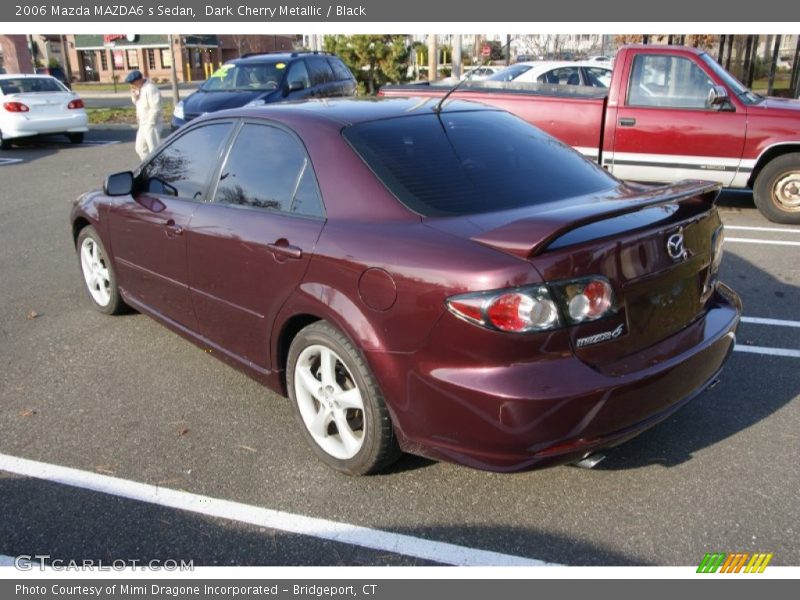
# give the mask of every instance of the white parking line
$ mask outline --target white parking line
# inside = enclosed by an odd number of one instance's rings
[[[754,244],[775,245],[796,246],[800,246],[800,242],[759,239],[747,238],[733,238],[725,237],[725,243],[733,242]]]
[[[0,470],[16,474],[139,501],[160,506],[226,519],[306,536],[453,565],[464,566],[557,566],[557,564],[529,558],[482,550],[359,526],[273,510],[156,486],[61,466],[0,454]]]
[[[762,325],[779,326],[796,328],[800,328],[800,321],[786,320],[766,318],[748,317],[742,317],[740,322]]]
[[[736,345],[734,351],[738,352],[758,354],[783,357],[800,358],[800,350],[756,346]]]
[[[0,166],[14,164],[16,163],[23,162],[23,159],[13,158],[0,158]]]
[[[107,145],[117,144],[121,143],[121,142],[117,140],[103,141],[87,141],[89,140],[82,142],[82,145],[94,145],[92,146]]]
[[[759,231],[768,232],[800,234],[800,227],[796,228],[784,228],[770,227],[748,226],[743,226],[727,225],[727,224],[723,227],[727,230]]]

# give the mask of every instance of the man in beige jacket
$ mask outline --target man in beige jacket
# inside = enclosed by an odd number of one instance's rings
[[[136,108],[138,126],[135,149],[142,161],[156,148],[160,141],[160,132],[162,121],[161,96],[158,87],[150,80],[145,78],[139,70],[132,70],[124,80],[131,85],[131,98]]]

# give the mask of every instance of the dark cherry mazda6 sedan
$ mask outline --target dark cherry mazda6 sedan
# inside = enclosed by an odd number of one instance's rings
[[[200,118],[172,135],[136,171],[109,175],[102,190],[78,198],[70,219],[87,295],[97,310],[113,315],[128,306],[149,315],[291,399],[302,433],[316,454],[331,467],[354,475],[386,468],[403,451],[489,470],[507,471],[568,462],[591,462],[598,450],[619,444],[661,421],[713,383],[733,347],[742,306],[736,294],[717,280],[724,238],[713,183],[689,182],[658,188],[623,183],[561,143],[508,113],[461,101],[443,104],[413,99],[316,101],[228,111]]]

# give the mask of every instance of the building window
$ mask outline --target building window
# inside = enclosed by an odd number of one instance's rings
[[[163,68],[171,68],[172,64],[171,55],[169,49],[161,49],[160,54],[161,64]]]
[[[139,67],[138,54],[137,50],[127,50],[126,54],[127,54],[128,69],[135,69]]]
[[[104,50],[99,52],[100,56],[100,60],[101,70],[105,71],[109,70],[109,65],[108,56],[107,52]]]
[[[122,50],[113,50],[113,61],[115,69],[124,69],[124,54]]]
[[[147,61],[149,70],[155,70],[156,68],[155,49],[149,49],[145,52],[147,52]]]

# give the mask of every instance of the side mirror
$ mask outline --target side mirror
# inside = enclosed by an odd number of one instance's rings
[[[729,101],[728,91],[724,86],[714,85],[709,91],[706,103],[708,107],[719,109],[723,108]]]
[[[103,186],[104,193],[109,196],[124,196],[132,193],[134,180],[133,173],[129,171],[109,175],[106,179]]]
[[[305,89],[306,87],[303,81],[300,80],[290,81],[288,88],[289,93],[290,92],[299,91]]]

